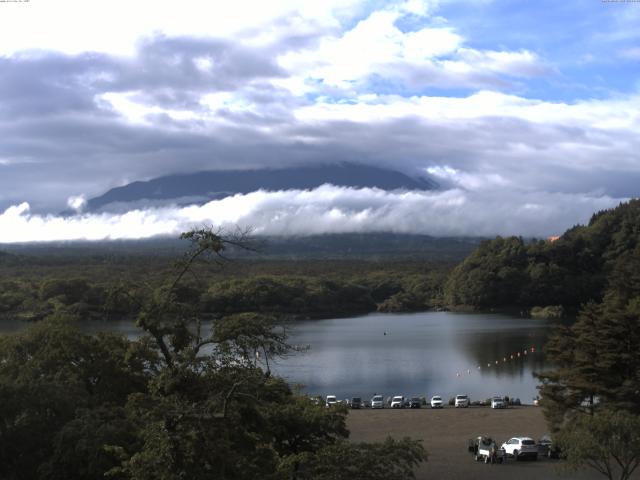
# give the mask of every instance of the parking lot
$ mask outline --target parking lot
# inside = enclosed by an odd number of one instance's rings
[[[347,422],[352,441],[382,441],[389,435],[395,438],[410,437],[422,440],[429,456],[428,462],[422,465],[417,472],[417,479],[499,479],[511,480],[546,479],[599,479],[603,477],[590,471],[571,474],[563,474],[559,472],[561,461],[542,458],[537,461],[515,461],[511,459],[502,465],[486,465],[475,461],[467,449],[467,439],[483,434],[490,436],[500,443],[516,435],[529,436],[537,440],[548,431],[541,409],[533,406],[520,406],[496,411],[488,407],[473,407],[462,409],[447,407],[440,409],[421,408],[415,409],[350,410]]]

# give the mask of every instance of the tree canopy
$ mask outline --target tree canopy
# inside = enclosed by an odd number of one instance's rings
[[[535,306],[562,305],[576,310],[587,301],[601,301],[608,285],[608,280],[621,261],[631,255],[640,243],[640,200],[632,200],[613,209],[599,212],[593,215],[588,225],[573,227],[556,239],[534,241],[528,243],[519,237],[498,238],[484,242],[466,259],[453,270],[446,283],[444,298],[447,305],[466,305],[479,308],[514,306],[530,307]]]

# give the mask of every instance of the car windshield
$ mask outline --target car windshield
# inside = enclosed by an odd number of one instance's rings
[[[403,397],[399,396],[395,396],[393,399],[393,401],[402,401]]]
[[[336,401],[336,397],[334,396],[328,396],[327,399],[327,401]]]
[[[466,400],[467,398],[467,396],[465,395],[458,395],[456,398],[459,400]]]
[[[354,397],[352,400],[352,402],[359,402],[357,403],[361,402],[361,398],[357,397]]]
[[[522,440],[522,445],[535,445],[535,442],[532,440]]]
[[[436,401],[441,401],[441,397],[437,396],[436,396],[431,400]]]
[[[373,401],[382,401],[383,399],[383,397],[381,396],[374,396],[373,399]]]

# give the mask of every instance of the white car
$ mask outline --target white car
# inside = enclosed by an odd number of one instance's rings
[[[374,396],[371,401],[371,408],[374,409],[380,409],[384,408],[384,397],[381,395],[374,395]]]
[[[513,457],[517,460],[524,458],[531,458],[536,461],[538,457],[538,447],[533,439],[529,437],[514,437],[502,444],[501,448],[504,449],[506,454]]]
[[[441,396],[440,396],[437,395],[432,397],[430,402],[431,406],[431,408],[443,408],[443,402]]]
[[[392,399],[391,404],[391,408],[404,408],[405,400],[403,396],[394,396]]]
[[[326,401],[325,403],[326,407],[330,407],[335,405],[338,403],[337,399],[335,395],[329,395],[326,397]]]
[[[470,403],[470,399],[469,399],[468,395],[456,395],[455,400],[455,407],[458,408],[465,408],[469,407]]]
[[[491,408],[494,409],[500,409],[507,408],[507,405],[503,398],[498,396],[496,396],[491,399]]]

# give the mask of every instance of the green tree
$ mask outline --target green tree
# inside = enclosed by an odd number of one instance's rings
[[[568,425],[555,437],[566,461],[566,467],[570,470],[576,471],[588,467],[600,473],[611,480],[628,480],[640,464],[640,416],[623,411],[604,410],[595,415],[582,415]]]
[[[381,480],[394,479],[409,480],[415,478],[414,468],[426,459],[426,453],[420,442],[409,438],[398,440],[388,437],[383,443],[357,443],[339,442],[327,445],[314,455],[305,455],[304,470],[296,477],[302,480]]]
[[[74,432],[81,432],[88,421],[95,421],[95,416],[87,415],[88,411],[116,408],[125,404],[129,394],[146,390],[148,372],[152,370],[157,358],[143,343],[132,343],[120,336],[109,334],[83,335],[74,324],[74,318],[58,314],[28,328],[25,332],[0,338],[0,402],[3,407],[0,412],[0,477],[10,479],[56,478],[46,473],[60,471],[58,467],[87,473],[73,478],[94,478],[104,471],[105,459],[93,461],[76,451],[73,467],[69,466],[73,453],[65,456],[61,447]],[[100,472],[91,469],[102,464]],[[113,458],[110,466],[118,465]],[[89,436],[89,429],[83,431]]]

